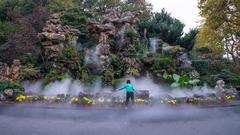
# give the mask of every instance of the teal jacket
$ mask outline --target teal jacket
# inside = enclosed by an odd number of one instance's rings
[[[132,84],[125,84],[124,86],[119,88],[118,90],[121,90],[126,89],[127,92],[134,92],[134,89]]]

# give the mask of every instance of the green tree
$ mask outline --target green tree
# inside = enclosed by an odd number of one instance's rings
[[[6,42],[9,34],[10,33],[14,31],[15,31],[15,25],[12,23],[8,21],[2,21],[4,22],[0,21],[0,45]]]
[[[149,3],[145,1],[147,0],[127,0],[121,4],[121,11],[123,12],[125,11],[138,12],[140,13],[139,17],[140,21],[146,20],[150,19],[150,18],[152,11],[152,5]]]
[[[207,47],[211,49],[215,52],[219,54],[219,51],[221,55],[226,54],[230,60],[231,58],[235,63],[239,65],[240,57],[240,1],[238,0],[199,0],[199,7],[201,11],[201,15],[204,19],[204,22],[202,26],[198,35],[198,47]]]
[[[198,31],[198,29],[191,29],[191,30],[182,37],[181,36],[180,43],[179,41],[180,46],[184,48],[188,51],[192,50],[195,44],[196,38]]]
[[[139,26],[141,33],[146,33],[148,37],[158,37],[162,39],[162,40],[171,44],[176,44],[180,39],[183,33],[184,24],[182,22],[175,18],[171,17],[171,14],[166,11],[164,10],[166,9],[162,9],[161,13],[155,13],[153,17],[149,20],[141,22],[141,23]]]

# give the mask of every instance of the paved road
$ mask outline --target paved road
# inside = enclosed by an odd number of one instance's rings
[[[240,135],[240,107],[228,107],[206,108],[184,107],[169,107],[165,106],[157,107],[143,107],[130,109],[126,110],[122,108],[92,109],[59,109],[40,108],[16,106],[0,106],[0,135]]]

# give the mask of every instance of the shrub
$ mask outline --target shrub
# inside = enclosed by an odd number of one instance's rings
[[[145,55],[148,50],[148,40],[145,38],[144,38],[140,40],[138,44],[137,42],[136,48],[138,55],[141,57],[145,56]]]
[[[188,73],[190,78],[193,79],[199,79],[200,78],[200,74],[195,70],[191,71],[190,73]]]
[[[3,91],[7,89],[12,89],[16,90],[23,91],[24,89],[19,83],[10,81],[5,81],[7,82],[0,82],[0,92]]]
[[[117,55],[113,54],[109,55],[111,56],[111,61],[112,69],[114,74],[114,78],[122,78],[123,77],[125,72],[126,72],[126,68],[125,64],[121,61]]]
[[[15,25],[13,23],[6,21],[0,21],[0,45],[6,42],[7,40],[7,38],[8,34],[15,31]]]
[[[105,85],[111,85],[112,83],[113,78],[114,80],[114,74],[112,66],[110,66],[105,70],[104,71],[102,76],[102,80],[104,84]]]
[[[39,63],[38,62],[40,61],[39,57],[36,56],[31,53],[27,53],[23,55],[18,58],[20,59],[22,64],[24,64],[29,65],[27,64],[34,65],[38,65]]]
[[[86,66],[83,66],[80,71],[80,75],[79,78],[81,82],[87,85],[93,83],[93,82],[96,78],[96,76],[94,76]]]
[[[71,47],[68,47],[64,48],[61,52],[60,57],[59,55],[60,59],[66,60],[71,59],[75,56],[76,56],[76,51]]]
[[[63,24],[72,26],[76,27],[83,26],[81,25],[86,24],[86,18],[83,16],[79,15],[79,13],[70,12],[66,12],[68,13],[64,13],[61,17],[61,22],[62,20]]]
[[[140,36],[136,31],[130,28],[129,28],[125,30],[124,33],[125,36],[131,38],[139,38]]]
[[[172,59],[166,56],[161,55],[157,54],[154,56],[154,63],[152,67],[153,70],[166,69],[168,67],[173,67],[174,65]]]
[[[183,66],[181,67],[178,68],[178,69],[181,74],[187,74],[193,71],[195,69],[193,67]]]
[[[64,80],[66,77],[66,73],[62,73],[58,71],[54,70],[53,70],[49,72],[44,79],[44,83],[45,85],[51,82],[58,80]]]
[[[31,80],[38,79],[40,76],[40,70],[37,68],[33,67],[33,65],[29,64],[24,66],[23,65],[21,72],[20,79],[23,80]]]
[[[232,72],[231,71],[227,69],[223,69],[223,70],[217,73],[218,74],[207,75],[201,76],[200,79],[202,83],[202,86],[204,82],[208,84],[209,86],[214,87],[215,87],[217,81],[220,80],[220,79],[225,81],[225,87],[238,87],[240,83],[240,75]]]
[[[192,66],[202,75],[203,75],[207,74],[209,69],[208,66],[208,61],[202,60],[194,60],[196,61],[192,61]]]
[[[225,82],[227,87],[233,86],[234,87],[240,84],[240,75],[238,74],[236,74],[227,69],[223,69],[219,74],[213,76],[213,79],[216,83],[217,80],[223,79]]]

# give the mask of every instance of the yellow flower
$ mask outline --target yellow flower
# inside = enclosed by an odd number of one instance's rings
[[[135,102],[140,103],[144,103],[146,101],[143,99],[136,99]]]
[[[92,100],[88,99],[90,98],[84,97],[82,99],[82,103],[85,104],[91,104],[92,102]]]
[[[18,95],[20,96],[16,97],[16,101],[18,102],[22,102],[26,100],[26,96],[22,95]]]
[[[73,97],[71,100],[71,103],[79,103],[79,99],[77,97]]]

